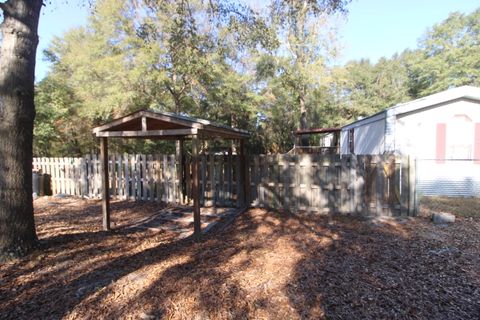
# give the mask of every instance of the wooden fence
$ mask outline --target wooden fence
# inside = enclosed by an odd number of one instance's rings
[[[177,203],[189,203],[191,199],[191,161],[189,157],[185,157],[181,167],[174,155],[160,155],[126,154],[124,155],[110,155],[109,160],[109,178],[110,194],[112,198]],[[64,194],[95,198],[101,198],[101,182],[100,161],[98,155],[88,155],[81,158],[33,158],[33,169],[50,175],[52,194]],[[239,181],[240,175],[240,158],[233,155],[202,155],[200,159],[200,170],[201,206],[239,206],[242,192]],[[181,183],[183,179],[185,183]]]
[[[290,210],[302,210],[316,212],[347,213],[370,215],[415,215],[415,167],[407,157],[381,156],[359,156],[313,155],[260,155],[250,156],[247,164],[240,163],[240,158],[234,155],[202,155],[200,159],[200,179],[201,197],[200,201],[202,206],[241,206],[243,188],[240,179],[241,165],[247,165],[247,175],[249,182],[247,190],[247,199],[251,206]],[[109,173],[110,195],[114,198],[124,199],[181,203],[189,202],[191,191],[191,169],[190,160],[187,156],[182,167],[173,155],[139,155],[111,155],[109,161]],[[52,192],[93,198],[101,196],[100,183],[100,162],[97,155],[88,155],[82,158],[34,158],[33,167],[51,176]]]
[[[262,155],[251,157],[249,165],[249,175],[250,179],[249,196],[252,206],[294,211],[299,210],[315,212],[373,215],[403,216],[416,214],[415,203],[415,166],[411,164],[409,157],[382,156],[360,155],[362,156],[316,155],[302,154],[304,155]]]

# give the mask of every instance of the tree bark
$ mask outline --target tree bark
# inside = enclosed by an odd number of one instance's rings
[[[303,130],[308,129],[307,116],[307,112],[305,104],[305,93],[304,88],[302,88],[299,93],[300,115],[301,113],[300,122],[300,129]],[[307,134],[302,134],[301,137],[301,145],[304,146],[309,146],[309,135]]]
[[[0,8],[3,12],[4,20],[0,26],[0,31],[3,39],[1,43],[0,54],[0,257],[9,254],[16,256],[23,255],[34,246],[37,238],[34,224],[32,190],[32,154],[33,124],[35,115],[34,100],[34,77],[36,50],[38,42],[38,26],[39,16],[42,4],[42,0],[10,0],[0,4]]]

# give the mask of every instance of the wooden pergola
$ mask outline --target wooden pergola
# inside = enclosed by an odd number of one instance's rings
[[[243,185],[243,197],[242,201],[244,208],[247,203],[247,179],[245,162],[245,146],[244,141],[251,136],[247,131],[238,129],[201,119],[171,113],[148,110],[141,110],[126,116],[119,118],[93,129],[93,133],[100,139],[100,155],[102,175],[102,204],[103,230],[110,231],[110,218],[108,156],[108,138],[132,138],[174,140],[180,141],[181,149],[183,149],[183,140],[191,139],[192,148],[192,194],[193,202],[194,234],[199,235],[201,231],[200,210],[199,165],[199,141],[206,139],[216,139],[239,140],[240,144],[239,153],[241,160],[240,180]]]

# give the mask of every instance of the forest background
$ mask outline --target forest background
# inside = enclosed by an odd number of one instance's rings
[[[96,151],[97,143],[91,129],[99,124],[141,109],[175,112],[206,119],[248,130],[253,134],[247,147],[250,153],[283,153],[291,149],[294,143],[292,132],[301,126],[300,119],[304,113],[307,127],[337,127],[403,102],[461,85],[480,85],[480,8],[469,14],[453,13],[445,20],[429,28],[418,42],[417,48],[409,49],[373,63],[366,59],[351,61],[341,66],[332,64],[341,51],[338,39],[338,21],[346,17],[348,1],[333,1],[337,6],[324,6],[318,1],[288,1],[274,0],[258,9],[236,1],[170,0],[161,2],[144,0],[98,0],[91,6],[91,13],[85,26],[72,29],[53,40],[43,54],[53,67],[45,78],[36,84],[36,114],[34,132],[34,156],[79,156]],[[173,153],[175,146],[171,142],[118,140],[111,145],[114,152]],[[216,141],[210,148],[221,150],[224,144]]]

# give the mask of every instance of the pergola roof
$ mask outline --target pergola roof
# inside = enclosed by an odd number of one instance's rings
[[[206,120],[172,113],[149,110],[141,110],[120,118],[119,118],[93,129],[93,133],[98,137],[103,137],[112,138],[116,137],[127,138],[174,139],[181,139],[190,138],[195,135],[205,138],[213,138],[220,137],[226,139],[244,139],[250,136],[248,131],[242,130],[219,124]]]

